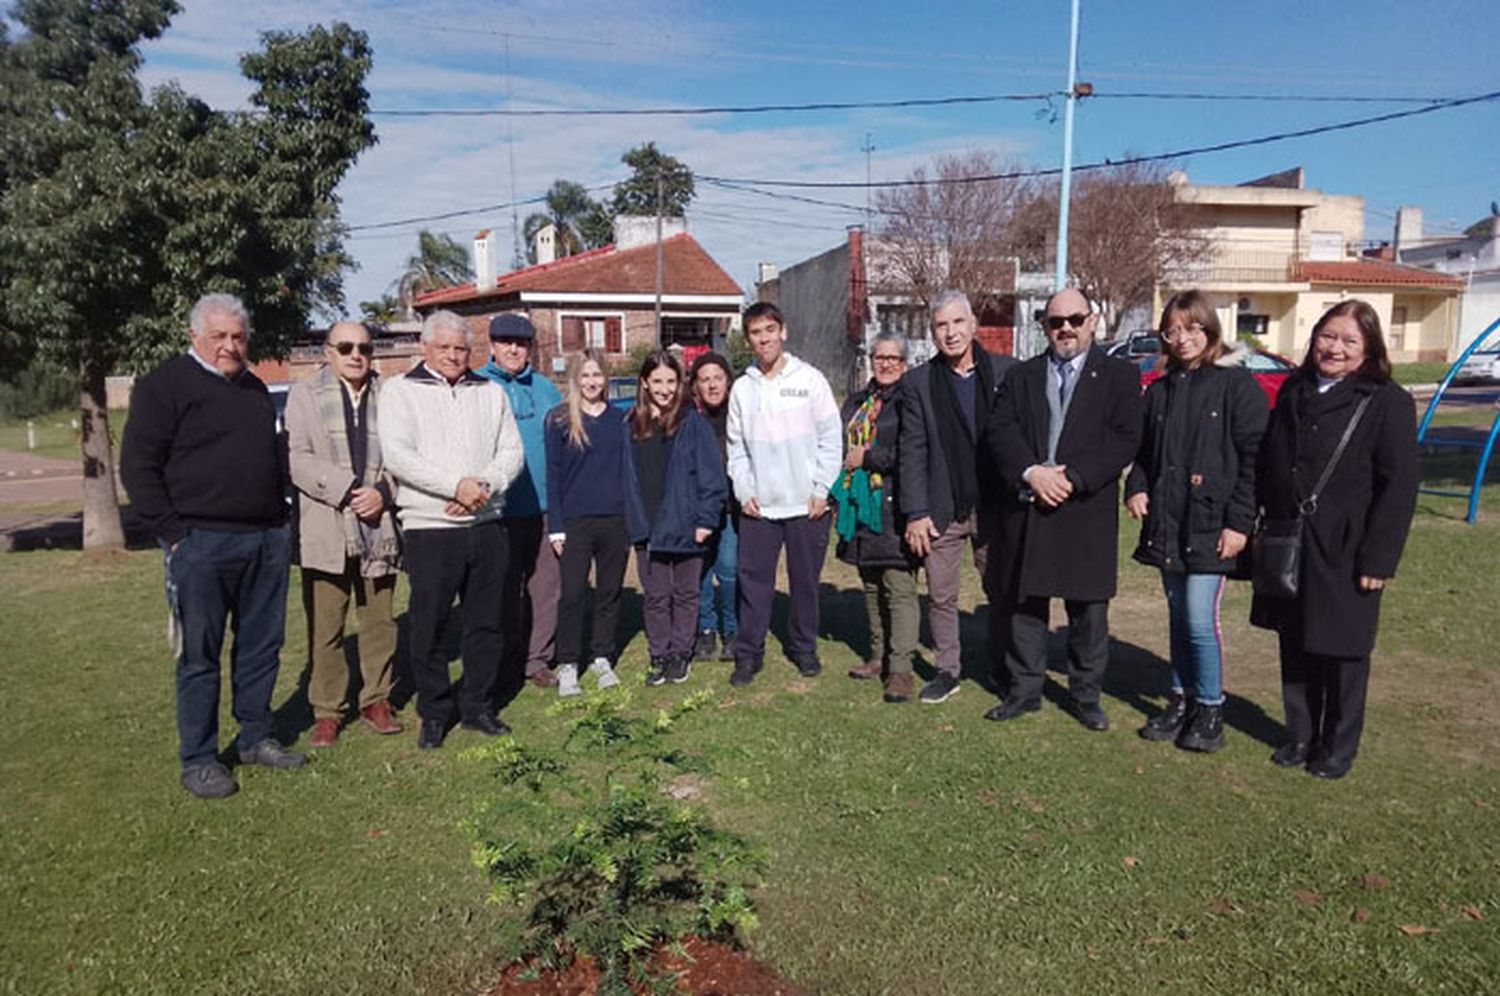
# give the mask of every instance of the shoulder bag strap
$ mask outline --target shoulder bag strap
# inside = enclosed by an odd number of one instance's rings
[[[1303,515],[1312,514],[1316,509],[1319,496],[1329,480],[1333,471],[1344,452],[1371,399],[1372,395],[1366,395],[1358,404],[1333,453],[1324,468],[1311,494],[1301,502],[1300,510]]]

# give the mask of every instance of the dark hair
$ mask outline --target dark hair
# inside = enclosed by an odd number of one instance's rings
[[[762,301],[750,305],[743,314],[743,323],[746,328],[753,319],[768,317],[780,326],[785,327],[786,323],[783,314],[775,304]]]
[[[1363,338],[1365,357],[1356,375],[1377,383],[1384,383],[1391,380],[1392,370],[1382,332],[1379,316],[1371,305],[1361,299],[1349,299],[1335,305],[1323,314],[1313,328],[1306,353],[1300,369],[1316,375],[1316,362],[1314,356],[1313,344],[1317,337],[1331,319],[1342,316],[1353,318]]]
[[[716,366],[723,369],[728,385],[732,386],[734,379],[734,375],[727,359],[719,353],[710,351],[699,355],[690,366],[687,377],[687,393],[691,394],[695,404],[701,405],[701,400],[697,397],[696,384],[699,373],[705,368],[711,366]]]
[[[1193,323],[1203,328],[1206,336],[1205,348],[1198,361],[1199,365],[1213,365],[1223,354],[1222,329],[1215,310],[1202,292],[1195,289],[1175,293],[1164,305],[1158,325],[1161,352],[1166,356],[1168,365],[1174,366],[1179,365],[1177,359],[1168,348],[1165,333],[1173,316],[1184,315]]]
[[[685,381],[681,364],[674,355],[664,350],[654,350],[643,361],[639,375],[636,400],[630,414],[632,437],[638,440],[643,440],[651,436],[658,423],[661,427],[664,435],[671,438],[679,428],[685,415]],[[652,415],[652,403],[646,381],[652,373],[662,367],[667,367],[676,373],[678,380],[678,388],[670,405],[662,414],[659,420]]]

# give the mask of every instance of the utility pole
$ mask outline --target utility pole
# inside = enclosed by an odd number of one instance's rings
[[[1060,290],[1066,286],[1068,270],[1068,231],[1075,104],[1078,98],[1077,73],[1077,56],[1080,4],[1080,0],[1071,0],[1071,14],[1068,68],[1068,87],[1066,97],[1064,132],[1064,146],[1059,201],[1056,268],[1054,290]]]
[[[662,310],[664,255],[663,244],[663,216],[664,184],[662,171],[659,163],[656,175],[656,248],[655,271],[655,320],[656,336],[658,348],[663,347]]]
[[[872,133],[867,132],[861,150],[865,153],[867,170],[867,181],[865,191],[865,219],[867,232],[871,230],[872,219],[871,210],[871,195],[872,179],[871,154],[875,150]]]

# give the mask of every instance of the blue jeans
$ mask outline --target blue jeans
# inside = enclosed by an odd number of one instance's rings
[[[287,526],[241,532],[194,529],[166,557],[165,567],[175,596],[174,610],[181,624],[183,647],[176,669],[177,713],[180,761],[184,768],[217,760],[221,652],[227,625],[233,624],[234,641],[230,657],[232,712],[239,726],[238,747],[249,748],[273,735],[273,718],[270,704],[279,668],[279,655],[283,642],[290,556],[290,530]]]
[[[726,644],[735,636],[738,626],[737,606],[738,538],[733,517],[726,515],[724,528],[711,539],[705,554],[703,574],[700,587],[697,628],[699,632],[711,630],[720,633]]]
[[[1221,705],[1224,699],[1222,680],[1222,640],[1219,622],[1219,609],[1225,578],[1219,574],[1196,574],[1162,571],[1162,582],[1169,608],[1171,668],[1174,692],[1181,693],[1188,689],[1200,704]]]

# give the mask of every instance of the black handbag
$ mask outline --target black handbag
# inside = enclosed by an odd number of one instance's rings
[[[1367,394],[1358,404],[1336,448],[1322,472],[1311,494],[1297,503],[1297,515],[1291,518],[1260,518],[1252,543],[1252,587],[1255,595],[1277,599],[1293,599],[1299,596],[1300,586],[1303,519],[1316,511],[1318,499],[1343,453],[1370,400]]]

